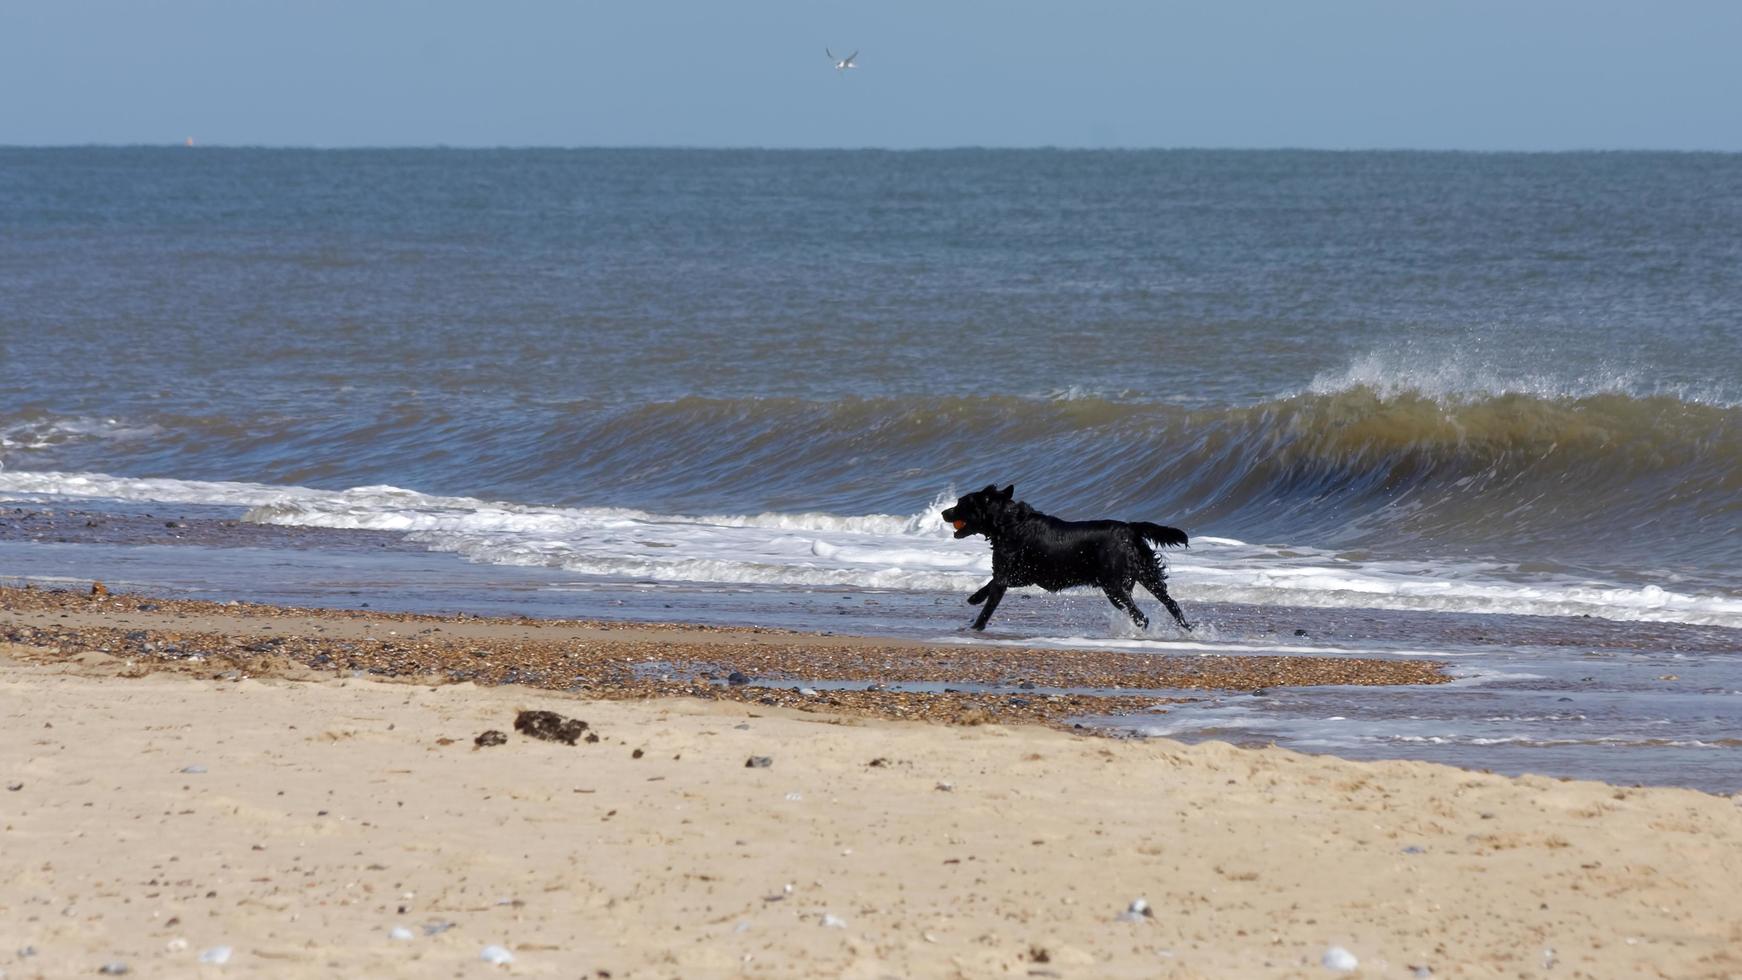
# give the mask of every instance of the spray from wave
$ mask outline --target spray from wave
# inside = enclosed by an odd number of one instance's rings
[[[1303,390],[1286,393],[1281,397],[1302,394],[1328,396],[1356,390],[1370,391],[1385,399],[1415,397],[1450,406],[1512,396],[1524,396],[1547,401],[1570,401],[1608,395],[1639,399],[1664,398],[1717,407],[1738,407],[1737,401],[1715,385],[1648,381],[1646,372],[1635,366],[1604,366],[1579,374],[1524,371],[1490,357],[1469,351],[1423,350],[1408,347],[1375,351],[1356,358],[1342,370],[1319,373]]]

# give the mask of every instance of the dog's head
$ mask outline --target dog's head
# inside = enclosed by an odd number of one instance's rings
[[[989,485],[983,489],[960,497],[955,505],[941,511],[942,518],[954,527],[954,537],[959,539],[975,534],[991,534],[997,519],[1011,504],[1013,497],[1013,484],[1000,490],[994,485]]]

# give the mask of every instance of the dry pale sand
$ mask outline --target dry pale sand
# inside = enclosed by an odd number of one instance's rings
[[[1323,976],[1326,947],[1346,947],[1365,976],[1497,976],[1742,976],[1742,805],[1690,791],[1494,776],[1417,763],[1366,764],[1267,750],[1084,738],[1040,727],[967,727],[852,719],[702,700],[588,701],[542,690],[324,679],[226,681],[130,670],[96,653],[58,664],[27,663],[16,647],[0,648],[0,805],[0,968],[8,978],[94,975],[105,963],[126,963],[133,976],[534,976],[1167,977]],[[516,709],[538,707],[586,719],[603,740],[574,746],[530,740],[511,731]],[[475,749],[472,739],[487,728],[509,732],[506,745]],[[479,960],[492,943],[513,951],[506,967]],[[226,965],[199,965],[201,951],[230,946]],[[1141,896],[1154,915],[1119,918]]]

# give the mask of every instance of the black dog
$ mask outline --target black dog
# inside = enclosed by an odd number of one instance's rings
[[[1192,628],[1166,590],[1162,559],[1149,544],[1187,547],[1187,534],[1179,529],[1146,522],[1098,521],[1065,521],[1036,511],[1024,502],[1013,502],[1013,485],[1000,490],[991,484],[984,489],[964,496],[940,515],[955,527],[954,538],[984,533],[991,542],[993,555],[993,579],[968,599],[969,604],[985,603],[972,627],[982,631],[1009,587],[1038,585],[1050,591],[1089,585],[1100,587],[1114,606],[1128,613],[1140,629],[1148,626],[1148,619],[1135,603],[1130,590],[1138,582],[1159,599],[1183,629]]]

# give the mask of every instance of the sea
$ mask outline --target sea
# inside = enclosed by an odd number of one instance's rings
[[[1135,737],[1214,738],[1362,758],[1422,759],[1492,770],[1742,792],[1742,154],[1606,152],[1545,154],[1260,151],[517,149],[322,150],[180,147],[0,148],[0,582],[83,583],[168,595],[358,607],[766,625],[974,644],[1117,648],[1167,656],[1300,653],[1441,660],[1457,679],[1447,686],[1233,692],[1088,724]],[[1012,592],[984,635],[966,629],[990,563],[984,539],[953,540],[937,513],[959,494],[993,483],[1056,516],[1157,521],[1187,530],[1192,547],[1170,554],[1170,587],[1199,629],[1134,628],[1097,593]]]

